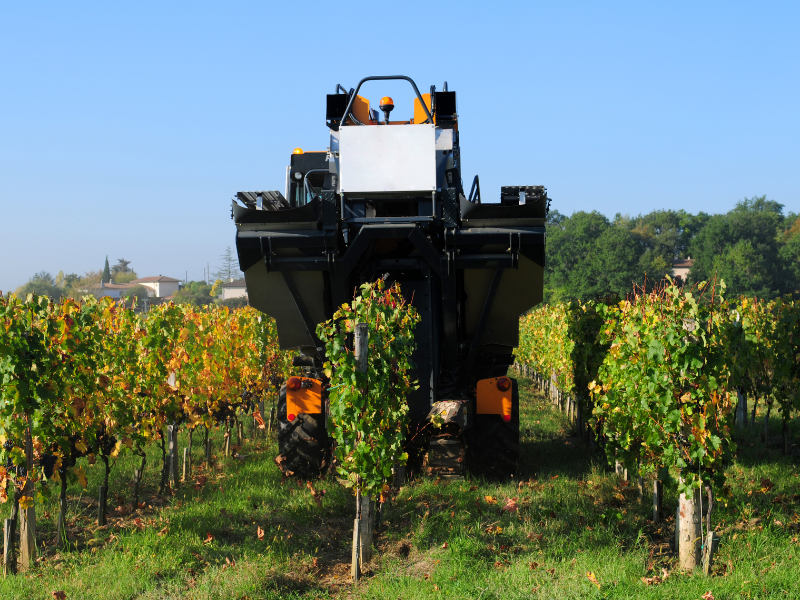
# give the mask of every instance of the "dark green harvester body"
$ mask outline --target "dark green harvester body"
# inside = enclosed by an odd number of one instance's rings
[[[352,91],[328,95],[327,116],[330,140],[328,151],[293,153],[284,191],[240,192],[233,206],[239,262],[245,277],[250,304],[276,320],[281,348],[299,350],[296,364],[308,367],[308,377],[322,380],[323,345],[314,333],[317,324],[330,318],[338,305],[351,301],[358,285],[381,277],[400,283],[405,298],[412,301],[422,318],[416,330],[415,375],[420,387],[409,399],[412,434],[425,426],[433,407],[449,411],[447,426],[415,438],[416,469],[444,477],[459,477],[466,466],[491,474],[513,473],[518,455],[518,398],[516,382],[505,377],[518,341],[518,317],[542,300],[546,216],[549,202],[543,186],[502,187],[500,203],[482,204],[477,176],[468,195],[462,187],[455,93],[446,89],[422,95],[410,79],[398,76],[366,78]],[[309,476],[323,468],[329,451],[323,407],[319,414],[287,415],[285,390],[279,404],[281,453],[290,471]],[[375,79],[407,79],[415,91],[415,119],[389,122],[383,99],[384,121],[358,93],[363,82]],[[496,410],[497,393],[511,396],[511,409]],[[499,388],[508,385],[507,392],[494,392],[495,379]]]

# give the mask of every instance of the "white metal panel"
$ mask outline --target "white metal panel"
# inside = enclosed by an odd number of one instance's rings
[[[453,129],[437,129],[435,134],[436,138],[436,142],[435,146],[436,150],[453,150]]]
[[[372,192],[429,192],[436,189],[436,148],[435,125],[420,125],[366,126],[346,126],[339,129],[339,148],[340,190],[347,193]]]

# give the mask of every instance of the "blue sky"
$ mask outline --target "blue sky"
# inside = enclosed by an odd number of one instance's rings
[[[544,184],[562,214],[582,210],[636,214],[662,208],[725,213],[741,197],[765,194],[798,213],[800,207],[800,2],[587,3],[564,2],[326,3],[309,1],[293,3],[247,2],[6,2],[0,10],[0,290],[14,289],[40,270],[81,273],[102,268],[104,257],[129,259],[139,274],[198,279],[235,238],[229,215],[230,198],[239,190],[282,189],[285,166],[292,148],[326,149],[325,98],[339,82],[349,89],[367,74],[407,74],[424,90],[444,82],[457,91],[465,183],[480,173],[484,200],[498,198],[500,185]],[[363,91],[374,103],[383,95],[393,95],[396,115],[411,114],[412,91],[406,85],[373,83]]]

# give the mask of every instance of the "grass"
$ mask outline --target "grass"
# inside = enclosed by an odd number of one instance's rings
[[[70,520],[75,548],[62,553],[54,548],[56,510],[47,504],[37,507],[41,560],[31,572],[0,580],[1,597],[50,598],[53,591],[64,591],[68,599],[177,598],[185,599],[304,598],[697,598],[710,591],[714,598],[800,598],[800,508],[798,464],[747,433],[729,470],[733,499],[713,512],[714,527],[723,532],[713,577],[677,572],[670,545],[675,519],[658,526],[650,521],[650,495],[640,504],[635,484],[622,483],[581,441],[570,436],[569,424],[523,381],[521,478],[500,484],[476,479],[459,482],[414,481],[403,488],[386,508],[374,558],[360,584],[348,583],[354,498],[331,479],[312,482],[316,491],[325,490],[320,508],[304,482],[282,479],[274,463],[276,441],[257,437],[244,444],[245,460],[217,457],[214,471],[196,468],[193,479],[165,498],[156,497],[159,451],[153,447],[145,477],[144,506],[130,513],[131,479],[136,460],[122,456],[111,473],[111,518],[108,527],[95,526],[96,490],[103,472],[100,465],[89,469],[91,496],[77,487],[70,489]],[[665,512],[676,505],[675,485],[665,482]],[[641,578],[661,577],[670,574],[662,583],[646,585]],[[516,502],[518,511],[502,511],[510,498]],[[193,457],[198,465],[203,457],[198,446]],[[586,577],[593,572],[600,589]]]

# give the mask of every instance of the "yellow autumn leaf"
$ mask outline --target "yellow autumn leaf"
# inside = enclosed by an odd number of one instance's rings
[[[26,510],[32,506],[34,502],[33,498],[29,496],[23,496],[19,498],[19,505],[22,510]]]
[[[83,440],[78,440],[75,444],[76,449],[83,453],[87,452],[88,449],[86,444],[85,444]]]
[[[122,447],[122,442],[118,441],[117,442],[114,448],[111,453],[110,455],[112,458],[116,458],[119,454],[120,451]]]
[[[73,471],[78,478],[79,483],[85,490],[88,485],[88,480],[86,475],[82,467],[75,467]]]
[[[600,583],[593,572],[588,572],[587,571],[586,576],[598,589],[602,588]]]

